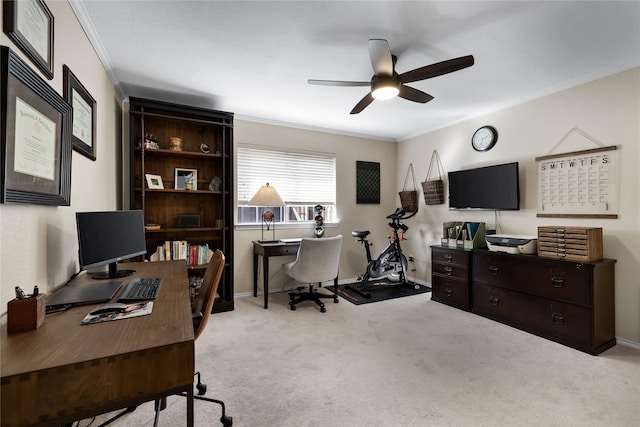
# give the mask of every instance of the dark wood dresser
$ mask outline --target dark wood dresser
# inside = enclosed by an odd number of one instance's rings
[[[471,311],[471,251],[467,250],[432,246],[432,300],[453,306],[467,311]]]
[[[598,354],[615,345],[614,270],[615,260],[606,259],[595,262],[577,262],[545,258],[533,255],[516,255],[475,249],[473,253],[472,300],[473,312],[591,354]]]

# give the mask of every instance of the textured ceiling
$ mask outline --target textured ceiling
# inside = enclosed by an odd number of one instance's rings
[[[640,2],[546,1],[242,1],[123,1],[69,0],[121,95],[146,97],[231,111],[239,118],[291,125],[398,141],[640,65]],[[399,73],[459,56],[474,55],[474,67],[409,85],[435,96],[433,101],[423,105],[398,98],[375,102],[358,115],[349,114],[354,105],[370,90],[366,87],[332,87],[307,85],[307,79],[368,81],[372,75],[367,42],[371,38],[386,38],[398,59],[396,69]]]

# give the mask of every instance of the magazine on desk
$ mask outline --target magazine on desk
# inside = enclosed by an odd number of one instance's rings
[[[87,314],[80,324],[82,325],[87,325],[110,321],[132,318],[151,314],[153,309],[153,301],[147,301],[145,302],[129,304],[123,312],[114,312],[98,314]]]

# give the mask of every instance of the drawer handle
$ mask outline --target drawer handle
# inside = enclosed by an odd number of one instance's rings
[[[554,276],[551,278],[551,282],[555,288],[563,288],[564,286],[564,280],[562,277]]]
[[[447,286],[444,290],[447,296],[447,297],[451,297],[453,292],[454,291],[450,288],[448,287]]]
[[[490,265],[488,268],[489,272],[492,274],[497,275],[499,271],[499,267],[494,265]]]
[[[453,269],[451,267],[447,266],[445,267],[444,268],[444,269],[446,273],[446,274],[450,276],[452,273]]]
[[[492,305],[497,306],[498,306],[499,302],[499,297],[495,296],[490,296],[489,299],[489,301]]]
[[[451,254],[444,254],[444,257],[447,262],[451,262],[452,258],[453,258]]]
[[[552,319],[553,323],[560,325],[563,325],[564,323],[565,318],[564,315],[557,313],[553,313],[552,315]]]

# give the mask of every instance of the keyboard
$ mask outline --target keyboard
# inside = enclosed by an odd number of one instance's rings
[[[156,299],[162,283],[162,278],[134,278],[127,286],[123,294],[119,297],[118,302],[131,302],[151,300]]]

